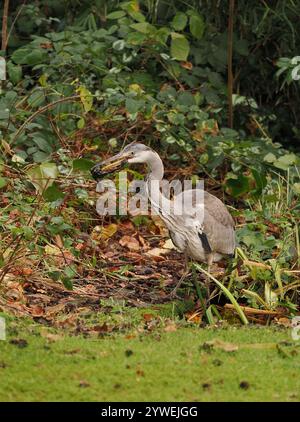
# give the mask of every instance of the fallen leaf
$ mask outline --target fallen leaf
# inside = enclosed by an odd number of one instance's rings
[[[166,249],[156,247],[146,252],[146,254],[151,256],[153,257],[157,257],[162,258],[161,256],[166,254],[170,251],[167,249]]]
[[[131,236],[125,235],[120,239],[120,241],[119,242],[121,246],[126,247],[130,250],[135,251],[137,251],[141,249],[140,243],[139,243],[137,239]]]
[[[154,316],[153,314],[146,313],[144,314],[143,315],[144,320],[148,322],[149,321],[153,320]]]
[[[29,308],[32,316],[36,317],[40,317],[40,316],[44,315],[44,309],[43,307],[38,305],[33,305],[35,306],[30,306]]]
[[[181,67],[187,69],[187,70],[191,70],[193,68],[193,64],[190,62],[186,61],[184,62],[180,62]]]
[[[63,337],[61,335],[53,333],[48,332],[46,329],[42,329],[40,332],[41,336],[51,342],[55,342],[61,340]]]
[[[80,381],[78,386],[81,388],[85,388],[90,387],[90,383],[84,380],[82,380]]]
[[[169,321],[165,327],[164,326],[164,331],[167,332],[173,332],[177,331],[177,327],[174,321]]]
[[[103,226],[95,226],[92,232],[91,237],[93,240],[100,241],[106,241],[110,238],[117,232],[118,228],[119,227],[115,224],[109,224],[111,225]]]

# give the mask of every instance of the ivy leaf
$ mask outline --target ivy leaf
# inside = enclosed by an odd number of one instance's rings
[[[125,16],[127,14],[123,11],[117,11],[110,13],[105,17],[110,20],[114,20],[119,19]]]
[[[8,76],[10,81],[15,85],[21,81],[22,77],[22,67],[19,65],[14,65],[10,60],[7,65]]]
[[[63,199],[65,195],[64,194],[57,186],[54,182],[53,185],[48,187],[45,191],[44,190],[43,196],[46,201],[52,202],[56,201],[60,199]]]
[[[185,36],[181,34],[175,33],[177,32],[172,32],[171,35],[172,40],[171,41],[171,47],[170,54],[171,52],[171,57],[177,60],[184,61],[186,61],[189,53],[190,48],[189,43]]]
[[[47,53],[41,49],[23,48],[21,48],[13,52],[11,59],[12,58],[13,62],[17,64],[26,64],[32,66],[39,64],[43,62],[47,56]]]
[[[148,34],[152,32],[156,32],[156,28],[152,25],[146,22],[138,22],[140,23],[135,23],[130,25],[131,28],[136,30],[136,31],[140,32],[144,34]]]
[[[283,170],[288,170],[288,168],[296,163],[296,159],[297,159],[296,155],[292,153],[288,154],[286,154],[280,157],[273,163],[275,167],[276,167]]]
[[[144,101],[142,100],[136,100],[131,98],[127,98],[125,104],[127,110],[129,114],[133,114],[139,112],[142,108],[144,105]]]
[[[193,36],[198,39],[201,39],[203,36],[205,28],[205,23],[203,19],[200,15],[196,14],[194,14],[190,16],[190,21],[189,25],[190,27],[190,31]]]
[[[179,31],[183,30],[186,26],[187,22],[187,18],[186,14],[182,12],[178,12],[174,17],[171,23],[172,27],[177,31]]]
[[[146,20],[145,16],[141,13],[137,11],[130,11],[128,12],[131,17],[135,20],[139,22],[144,22]]]

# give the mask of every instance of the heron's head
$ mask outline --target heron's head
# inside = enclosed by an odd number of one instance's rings
[[[127,145],[124,149],[114,156],[110,158],[95,165],[91,170],[92,175],[95,180],[99,179],[104,176],[115,172],[119,170],[127,163],[145,163],[149,160],[149,155],[154,152],[150,148],[145,145],[139,143]]]

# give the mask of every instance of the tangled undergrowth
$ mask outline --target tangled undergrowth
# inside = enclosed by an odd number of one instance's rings
[[[95,210],[96,193],[95,186],[88,173],[90,163],[85,159],[79,159],[60,151],[57,155],[57,164],[48,167],[47,171],[57,171],[55,180],[36,174],[36,167],[18,168],[2,164],[2,172],[8,182],[0,196],[2,211],[0,218],[1,230],[1,309],[19,315],[30,316],[44,323],[57,325],[66,320],[66,326],[77,327],[81,314],[88,310],[103,311],[114,308],[115,303],[144,308],[170,303],[176,315],[196,324],[207,323],[214,324],[221,320],[238,321],[236,309],[218,289],[207,308],[203,308],[192,282],[196,274],[191,274],[180,293],[181,300],[171,301],[169,294],[182,274],[184,263],[183,257],[174,248],[168,239],[168,233],[159,219],[152,219],[145,216],[105,218],[98,216]],[[288,316],[297,314],[299,299],[299,244],[297,199],[288,190],[284,176],[269,181],[263,195],[246,209],[238,202],[228,204],[236,220],[239,245],[236,256],[231,263],[224,263],[214,268],[214,276],[232,293],[249,321],[264,324],[274,321],[285,325],[289,324]],[[210,181],[206,189],[220,196],[221,190]],[[168,166],[166,172],[167,177],[171,177],[177,170]],[[185,174],[193,170],[194,163],[184,169]],[[196,277],[202,286],[203,276],[199,273]],[[39,168],[42,173],[45,169],[43,163]],[[276,202],[269,200],[272,195],[276,197]],[[107,309],[107,300],[113,301]]]
[[[273,134],[277,139],[284,129],[286,112],[292,120],[283,142],[289,146],[287,136],[299,137],[296,113],[289,112],[298,97],[298,81],[293,81],[290,75],[295,69],[294,56],[299,31],[293,30],[293,43],[281,36],[279,52],[273,46],[273,19],[286,35],[286,23],[268,7],[247,8],[247,12],[236,28],[231,41],[227,39],[227,10],[218,9],[221,19],[202,13],[199,2],[173,3],[166,11],[167,20],[154,15],[144,1],[113,2],[98,15],[93,7],[67,11],[67,20],[54,6],[44,9],[43,2],[25,5],[16,10],[6,53],[8,78],[2,85],[0,95],[0,308],[21,315],[27,315],[55,325],[60,318],[77,317],[83,309],[103,310],[103,301],[112,298],[127,306],[153,306],[170,302],[168,295],[182,274],[183,259],[173,248],[160,222],[144,216],[101,218],[94,211],[97,195],[88,171],[95,160],[109,155],[131,141],[143,141],[160,153],[165,162],[167,179],[205,179],[207,190],[219,197],[228,205],[235,220],[239,246],[233,261],[214,268],[211,303],[204,306],[201,297],[205,294],[202,274],[190,274],[174,305],[179,316],[197,324],[241,319],[265,324],[273,321],[289,325],[289,317],[299,313],[300,261],[299,220],[300,158],[295,148],[286,149],[272,140]],[[232,63],[236,74],[236,92],[232,97],[234,128],[228,127],[227,70],[226,48],[233,47]],[[260,106],[257,94],[266,78],[274,84],[266,90],[267,110]],[[286,9],[290,26],[298,14],[292,2],[279,2],[276,7]],[[261,61],[262,76],[255,66],[256,58],[270,50],[272,54],[267,67]],[[258,87],[255,76],[247,88],[248,71],[261,79]],[[141,178],[144,172],[138,168],[131,170],[132,177]],[[192,287],[196,277],[200,284],[198,291]],[[282,104],[273,115],[270,111],[278,103]],[[262,16],[261,25],[255,16]],[[285,52],[290,58],[280,58]]]

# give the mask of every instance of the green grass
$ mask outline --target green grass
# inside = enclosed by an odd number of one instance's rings
[[[163,326],[150,332],[131,331],[131,335],[127,334],[119,334],[96,337],[71,336],[63,331],[56,331],[56,337],[48,339],[48,333],[54,334],[52,330],[30,322],[7,317],[8,332],[7,341],[0,341],[0,401],[280,401],[300,401],[300,380],[299,376],[300,360],[297,343],[292,342],[289,331],[272,328],[251,327],[202,329],[197,327],[179,326],[176,331],[167,331]],[[240,346],[237,351],[229,352],[220,349],[200,346],[205,342],[217,339]],[[24,347],[24,343],[13,344],[16,339],[26,340],[28,344]]]

